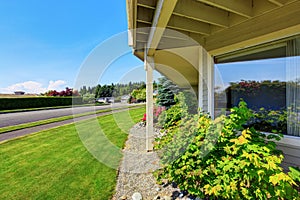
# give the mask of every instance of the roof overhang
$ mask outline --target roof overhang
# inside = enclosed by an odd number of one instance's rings
[[[127,0],[127,10],[129,34],[129,45],[133,47],[134,54],[143,60],[145,50],[147,55],[153,56],[156,51],[171,48],[176,48],[176,46],[164,45],[171,40],[173,44],[182,44],[181,39],[164,33],[163,29],[168,29],[177,31],[191,38],[205,48],[211,55],[216,56],[264,43],[295,35],[300,33],[300,0],[199,0]]]

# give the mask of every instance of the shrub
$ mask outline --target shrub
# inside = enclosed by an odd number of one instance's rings
[[[95,103],[95,95],[94,94],[86,93],[87,94],[82,95],[83,101],[85,103]]]
[[[287,132],[287,112],[285,109],[279,110],[268,110],[260,107],[259,111],[254,111],[254,116],[248,121],[247,126],[253,126],[256,130],[268,132],[279,133],[286,134]]]
[[[80,97],[31,97],[29,98],[1,98],[0,101],[0,110],[22,109],[29,108],[49,107],[56,106],[63,106],[75,104],[82,104],[82,98]]]
[[[300,169],[297,167],[289,167],[289,170],[291,171],[288,172],[289,176],[293,178],[298,186],[300,186]],[[297,187],[294,188],[298,190],[298,192],[300,192],[300,187],[297,188]]]
[[[186,104],[185,103],[185,97],[183,93],[179,93],[176,97],[176,104],[169,108],[169,109],[162,112],[161,113],[158,118],[158,124],[159,126],[164,128],[167,129],[178,124],[181,120],[182,119],[188,116],[188,108]]]
[[[187,105],[189,115],[190,114],[196,114],[198,111],[198,102],[197,97],[195,93],[189,90],[187,90],[182,92],[185,98],[184,99],[185,104]]]
[[[167,109],[163,106],[154,106],[153,113],[154,120],[153,118],[155,124],[156,122],[157,124],[159,116],[163,113],[162,112],[166,110]]]
[[[180,189],[202,198],[219,199],[297,199],[300,194],[292,187],[297,184],[289,175],[284,173],[280,165],[283,159],[281,152],[276,149],[276,143],[272,140],[266,140],[265,135],[258,132],[252,127],[244,129],[243,126],[253,115],[247,107],[245,102],[240,102],[239,106],[232,109],[231,115],[227,117],[223,116],[214,120],[210,119],[208,115],[204,114],[196,115],[189,119],[186,118],[182,127],[174,135],[172,140],[164,146],[161,156],[163,163],[163,168],[157,172],[158,180],[166,179],[171,182],[175,182]],[[280,135],[270,135],[266,138],[280,140]]]

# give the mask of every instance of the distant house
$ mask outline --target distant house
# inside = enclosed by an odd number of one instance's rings
[[[114,97],[99,97],[101,98],[97,98],[96,101],[96,102],[103,103],[114,103]]]
[[[26,93],[22,91],[15,91],[14,94],[17,95],[24,95]]]
[[[130,96],[131,95],[123,95],[121,98],[121,103],[128,103]]]

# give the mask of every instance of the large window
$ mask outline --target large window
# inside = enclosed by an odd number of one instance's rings
[[[250,108],[255,112],[255,118],[249,123],[253,123],[258,129],[268,132],[273,132],[277,131],[289,135],[300,136],[300,37],[278,42],[237,52],[217,58],[218,63],[215,67],[215,72],[216,76],[215,83],[215,115],[228,111],[232,106],[237,106],[241,98],[245,100]]]

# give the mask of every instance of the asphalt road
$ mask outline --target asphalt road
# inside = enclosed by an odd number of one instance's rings
[[[92,106],[76,107],[72,108],[52,109],[48,110],[30,111],[24,112],[10,113],[0,114],[0,127],[4,127],[9,126],[32,122],[53,118],[59,117],[76,114],[89,112],[107,109],[110,108],[119,108],[123,107],[128,106],[128,104],[116,103],[114,104],[102,106]]]
[[[111,111],[99,113],[95,115],[89,115],[76,118],[62,121],[52,123],[23,129],[18,130],[0,134],[0,144],[9,140],[23,136],[28,135],[41,131],[52,128],[68,124],[83,120],[94,118],[96,116],[102,116],[127,110],[127,108],[124,108],[113,111]],[[129,109],[133,109],[135,108],[131,108]]]

